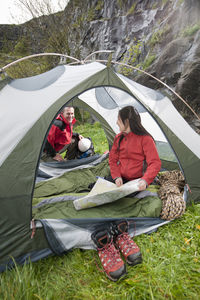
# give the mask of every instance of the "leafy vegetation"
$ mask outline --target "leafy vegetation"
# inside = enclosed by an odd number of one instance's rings
[[[44,52],[65,53],[70,54],[70,48],[68,43],[69,27],[67,21],[65,26],[61,26],[60,22],[62,18],[63,12],[54,13],[54,8],[50,0],[44,1],[19,0],[15,2],[23,12],[24,10],[33,18],[22,25],[23,30],[19,30],[21,25],[14,25],[9,37],[5,35],[1,40],[1,47],[0,60],[3,55],[6,54],[14,57],[13,61],[22,57],[36,53]],[[8,71],[9,75],[14,78],[36,75],[41,68],[43,72],[48,70],[58,64],[59,59],[51,56],[51,58],[45,58],[41,60],[42,68],[38,67],[38,62],[32,61],[31,63],[26,61],[18,68],[10,69]],[[22,71],[22,65],[25,70],[24,75]],[[4,61],[4,67],[8,61]],[[30,69],[29,74],[26,70]],[[60,9],[61,7],[61,3],[59,3]]]
[[[88,10],[88,14],[87,19],[89,22],[94,20],[95,18],[95,12],[93,8],[92,7]]]
[[[135,10],[136,4],[135,2],[128,11],[127,14],[128,15],[133,14]]]
[[[5,34],[2,39],[2,46],[0,52],[0,53],[4,53],[8,55],[9,52],[10,54],[13,50],[13,48],[14,44],[13,41],[9,40],[6,36]]]
[[[148,55],[145,59],[145,60],[143,64],[143,69],[145,70],[146,69],[153,63],[156,58],[156,56],[154,55]]]
[[[164,6],[168,1],[169,0],[162,0],[162,5]]]
[[[149,42],[150,47],[154,47],[157,43],[160,43],[165,36],[169,31],[170,30],[169,25],[167,25],[162,28],[156,31],[154,31]]]
[[[158,8],[158,3],[154,2],[156,3],[151,3],[153,4],[151,8],[152,10]]]
[[[121,62],[131,66],[134,66],[140,69],[140,68],[144,70],[148,68],[154,61],[156,59],[156,55],[154,54],[148,54],[143,62],[140,62],[140,55],[142,51],[142,47],[143,45],[142,41],[137,41],[136,43],[132,45],[124,55],[122,60]],[[132,74],[133,70],[133,69],[127,66],[120,65],[119,72],[126,76]]]
[[[142,41],[136,41],[136,39],[134,39],[133,43],[129,48],[128,50],[124,55],[121,62],[127,64],[131,65],[132,66],[136,66],[139,61],[139,57],[141,53],[142,45]],[[128,76],[132,71],[132,69],[127,67],[128,66],[120,66],[119,71],[120,72],[126,76]]]
[[[117,3],[120,8],[121,10],[123,6],[123,1],[121,0],[117,0]]]
[[[67,31],[65,30],[63,31],[53,31],[51,35],[49,36],[46,47],[46,51],[49,52],[53,52],[62,53],[60,54],[67,53],[69,56],[70,54],[70,48],[68,42]]]
[[[29,43],[30,44],[28,39],[26,38],[28,37],[21,37],[23,38],[19,39],[14,48],[13,54],[16,55],[20,55],[25,56],[29,54],[30,52],[30,47]]]
[[[181,34],[181,35],[185,37],[194,35],[199,29],[200,31],[200,24],[194,24],[193,26],[189,26],[184,29]]]
[[[18,63],[6,69],[6,73],[12,78],[21,78],[33,76],[40,74],[51,69],[52,69],[52,64],[57,65],[59,61],[59,57],[49,56],[51,57],[46,56],[43,57],[39,57],[26,60]],[[5,58],[5,54],[1,54],[0,57],[0,67],[3,67],[11,62],[13,62],[22,57],[14,55],[9,57],[7,55]]]
[[[95,10],[98,10],[96,11],[103,9],[104,5],[104,1],[100,0],[99,0],[95,8]]]

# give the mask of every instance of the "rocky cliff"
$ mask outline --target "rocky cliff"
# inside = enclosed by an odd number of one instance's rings
[[[11,38],[13,32],[13,43],[15,44],[16,37],[25,36],[29,39],[29,53],[33,53],[42,52],[47,50],[56,51],[56,46],[60,47],[59,51],[81,58],[85,58],[90,53],[99,50],[114,50],[113,59],[136,67],[146,71],[165,82],[168,85],[175,90],[200,114],[200,10],[200,0],[100,0],[70,0],[67,6],[63,12],[55,16],[51,16],[31,21],[19,26],[6,26]],[[158,82],[145,75],[130,69],[124,66],[116,66],[117,70],[134,79],[150,87],[157,88],[164,88]],[[0,26],[0,48],[3,47],[3,35],[5,42],[5,34],[2,35],[2,26]]]
[[[168,1],[154,0],[132,1],[128,0],[124,1],[105,1],[93,0],[91,1],[85,1],[83,5],[79,6],[78,1],[71,1],[65,11],[65,18],[70,20],[71,28],[68,38],[69,45],[73,54],[79,51],[82,57],[84,57],[91,52],[102,49],[109,49],[114,51],[113,58],[118,61],[133,65],[147,71],[163,81],[174,89],[200,113],[200,17],[200,0],[182,1],[178,0]],[[140,82],[148,86],[156,88],[161,87],[158,83],[147,76],[142,75],[125,67],[118,67],[124,74],[136,78]],[[73,19],[70,18],[70,10],[73,10]]]

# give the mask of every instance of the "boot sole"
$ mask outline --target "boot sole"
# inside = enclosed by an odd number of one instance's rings
[[[142,263],[142,255],[140,252],[140,255],[133,261],[129,261],[127,258],[127,261],[128,265],[132,266]]]
[[[107,273],[105,271],[106,276],[111,280],[115,282],[117,281],[126,275],[127,273],[126,265],[124,265],[124,269],[121,274],[120,274],[118,278],[113,277]]]
[[[123,274],[118,278],[115,278],[111,277],[106,273],[105,273],[107,277],[108,278],[112,281],[114,282],[118,281],[127,275],[127,272],[126,272]]]

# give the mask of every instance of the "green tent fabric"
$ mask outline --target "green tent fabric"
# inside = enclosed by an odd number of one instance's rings
[[[55,178],[37,183],[34,190],[34,198],[38,198],[45,197],[53,195],[57,195],[65,193],[77,193],[83,190],[87,190],[89,184],[94,182],[98,179],[95,177],[99,176],[101,177],[108,176],[110,171],[109,172],[108,158],[101,163],[97,166],[79,170],[79,169],[64,173],[64,174],[56,178]]]
[[[125,197],[112,203],[93,208],[87,209],[77,212],[73,205],[73,201],[68,200],[63,202],[59,202],[45,205],[41,207],[33,209],[33,215],[35,219],[54,219],[89,218],[110,218],[131,217],[159,217],[162,205],[161,200],[156,196],[149,196],[142,199]],[[79,191],[87,190],[89,184],[96,181],[98,176],[104,177],[109,175],[110,171],[109,172],[108,158],[96,166],[85,169],[72,170],[56,178],[36,183],[33,202],[35,205],[38,201],[38,198],[43,199],[50,196],[69,194],[83,196]]]
[[[101,206],[82,210],[78,211],[74,208],[73,201],[68,200],[68,201],[49,204],[43,206],[32,210],[35,219],[55,219],[88,218],[122,218],[122,216],[127,218],[134,217],[159,217],[160,215],[162,205],[161,201],[159,197],[153,196],[148,196],[141,199],[136,198],[123,198],[109,204],[105,204]]]

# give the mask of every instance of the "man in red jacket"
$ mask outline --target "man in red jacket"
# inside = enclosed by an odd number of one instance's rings
[[[78,141],[84,137],[82,136],[77,133],[73,133],[73,125],[75,124],[76,120],[74,116],[74,108],[72,107],[65,107],[61,113],[58,116],[54,122],[49,132],[45,146],[44,151],[44,155],[42,156],[42,160],[49,160],[62,161],[64,160],[60,153],[62,153],[67,150],[67,152],[66,156],[69,160],[75,158],[75,154],[78,146]]]

